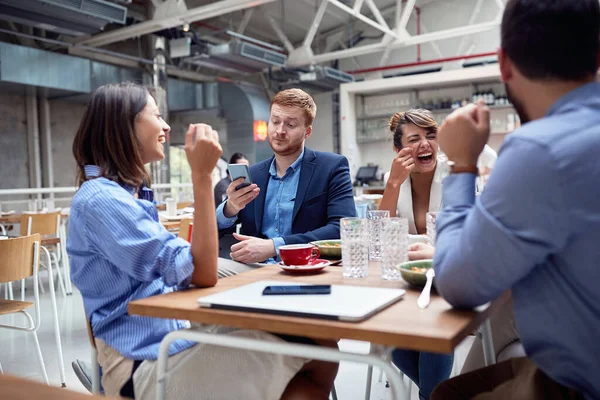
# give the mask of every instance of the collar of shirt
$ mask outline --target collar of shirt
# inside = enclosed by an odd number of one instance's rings
[[[562,112],[563,107],[570,106],[575,106],[581,103],[583,99],[596,98],[598,91],[600,87],[600,83],[596,82],[590,82],[590,83],[583,85],[572,90],[558,99],[554,103],[547,112],[545,116],[548,116]]]
[[[285,175],[280,179],[282,179],[286,178],[289,175],[294,172],[300,167],[303,160],[304,152],[304,148],[302,152],[299,156],[290,166],[286,171]],[[271,176],[277,179],[279,179],[277,173],[276,160],[274,157],[273,160],[270,166],[269,172]]]
[[[144,184],[139,188],[138,193],[138,199],[145,200],[150,202],[154,202],[154,196],[153,191]],[[101,176],[101,167],[94,165],[84,165],[84,171],[86,178],[93,178]],[[128,191],[132,196],[135,195],[135,187],[126,184],[121,186]]]

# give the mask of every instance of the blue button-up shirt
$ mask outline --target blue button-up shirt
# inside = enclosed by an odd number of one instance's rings
[[[187,321],[170,320],[127,315],[128,302],[160,294],[169,293],[189,285],[193,268],[190,244],[165,230],[158,221],[158,214],[152,202],[152,190],[144,188],[138,192],[138,199],[134,198],[135,188],[122,186],[106,178],[99,177],[84,182],[73,198],[70,215],[67,251],[69,255],[73,282],[81,292],[87,317],[90,321],[94,335],[127,358],[140,360],[157,358],[160,342],[166,334],[189,326]],[[194,344],[186,341],[178,341],[169,348],[171,356],[190,347]],[[97,177],[101,173],[97,166],[85,166],[86,177]]]
[[[276,160],[273,159],[269,171],[270,176],[265,198],[262,226],[262,235],[273,240],[277,254],[279,254],[279,247],[285,244],[283,236],[292,234],[292,228],[293,212],[295,201],[301,170],[304,153],[303,151],[298,158],[286,171],[285,175],[281,178],[277,175]],[[217,217],[218,227],[220,230],[229,228],[236,222],[237,216],[230,218],[225,217],[223,210],[225,205],[224,201],[217,209]],[[266,261],[269,262],[275,262],[274,258]]]
[[[473,307],[490,301],[511,288],[517,328],[528,355],[542,371],[558,382],[582,392],[587,399],[600,398],[600,347],[598,343],[600,332],[600,165],[597,154],[600,147],[600,83],[590,83],[563,96],[550,109],[544,118],[528,123],[506,138],[497,162],[483,194],[475,200],[475,175],[459,174],[448,176],[443,185],[444,209],[439,216],[435,259],[436,287],[453,306]]]

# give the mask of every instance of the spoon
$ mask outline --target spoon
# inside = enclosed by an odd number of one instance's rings
[[[422,292],[417,301],[417,304],[420,309],[424,309],[427,308],[430,302],[430,294],[432,283],[435,273],[433,268],[429,268],[425,274],[427,279],[426,284]]]

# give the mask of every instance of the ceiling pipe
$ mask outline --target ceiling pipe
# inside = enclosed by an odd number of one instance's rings
[[[488,53],[483,53],[467,55],[436,59],[432,60],[420,61],[408,63],[377,67],[362,69],[351,71],[346,71],[347,73],[354,74],[360,74],[383,71],[403,68],[442,63],[447,62],[476,58],[496,56],[498,54],[495,52],[486,52]]]

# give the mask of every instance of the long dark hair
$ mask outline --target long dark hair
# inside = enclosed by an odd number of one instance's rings
[[[153,95],[147,88],[133,83],[121,83],[102,86],[95,91],[82,119],[73,143],[73,152],[78,168],[78,174],[77,178],[79,186],[87,180],[84,171],[85,165],[95,165],[101,168],[101,176],[119,183],[131,185],[136,187],[149,182],[148,172],[144,166],[134,127],[136,117],[146,106],[148,99],[148,95]]]

